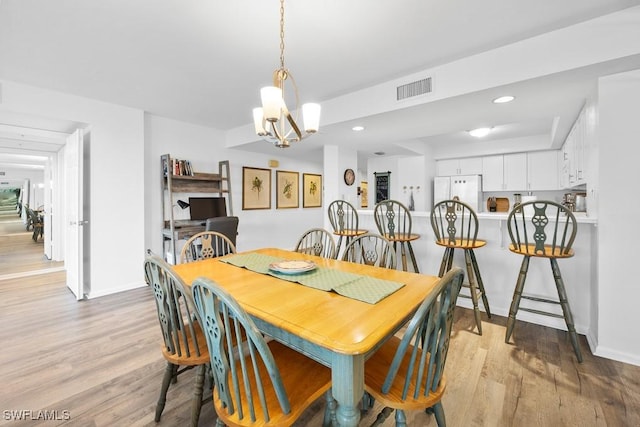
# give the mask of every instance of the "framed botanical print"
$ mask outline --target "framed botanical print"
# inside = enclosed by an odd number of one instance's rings
[[[322,207],[322,175],[316,174],[311,174],[303,173],[303,208]]]
[[[284,171],[278,170],[276,173],[276,209],[295,208],[299,207],[299,172]]]
[[[243,203],[242,210],[265,209],[271,209],[271,170],[269,169],[247,167],[243,167],[242,192]]]

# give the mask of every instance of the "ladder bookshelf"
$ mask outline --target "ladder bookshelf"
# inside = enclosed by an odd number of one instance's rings
[[[225,198],[225,205],[227,214],[233,216],[233,209],[230,174],[230,168],[228,160],[218,162],[218,173],[204,173],[192,171],[190,162],[173,158],[168,154],[163,154],[161,158],[161,208],[163,224],[162,232],[163,252],[164,258],[172,263],[177,265],[176,240],[187,239],[193,235],[205,229],[202,221],[176,220],[173,209],[176,205],[177,201],[175,197],[175,193],[210,193]],[[168,248],[165,247],[168,242]]]

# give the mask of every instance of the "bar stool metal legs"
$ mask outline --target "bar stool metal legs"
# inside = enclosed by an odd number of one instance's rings
[[[478,295],[480,295],[488,318],[491,318],[490,308],[475,255],[473,249],[465,249],[464,251],[467,274],[469,283],[468,287],[470,292],[470,296],[460,294],[459,297],[469,297],[472,301],[475,320],[479,335],[482,335],[482,331],[481,316],[478,301]],[[439,272],[439,277],[444,277],[442,276],[452,268],[454,252],[455,249],[451,247],[447,247],[444,252]],[[462,285],[466,287],[468,285]]]
[[[400,251],[402,266],[402,271],[408,271],[407,252],[408,250],[414,272],[419,273],[419,271],[415,255],[410,241],[393,241],[393,247],[397,254],[398,251],[397,248],[398,243],[400,246]]]
[[[573,213],[564,206],[556,202],[543,200],[523,203],[516,209],[512,209],[507,220],[508,230],[511,240],[509,251],[524,256],[516,284],[507,322],[505,342],[509,343],[514,327],[518,310],[564,319],[573,348],[579,362],[583,360],[563,280],[558,265],[557,259],[574,257],[572,246],[577,233],[577,222]],[[529,267],[531,257],[549,259],[558,296],[558,300],[547,297],[534,297],[523,293],[524,286]],[[549,311],[519,306],[522,299],[549,304],[561,305],[563,315]]]

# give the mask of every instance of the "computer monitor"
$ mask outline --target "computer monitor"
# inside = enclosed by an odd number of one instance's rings
[[[224,197],[189,197],[190,213],[190,220],[205,220],[209,218],[224,216],[227,216],[226,207],[226,201]]]

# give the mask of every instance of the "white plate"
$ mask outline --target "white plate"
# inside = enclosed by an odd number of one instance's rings
[[[316,268],[316,264],[311,261],[305,261],[294,260],[290,261],[283,261],[269,264],[269,269],[280,273],[287,274],[297,274],[307,272],[312,270]]]

